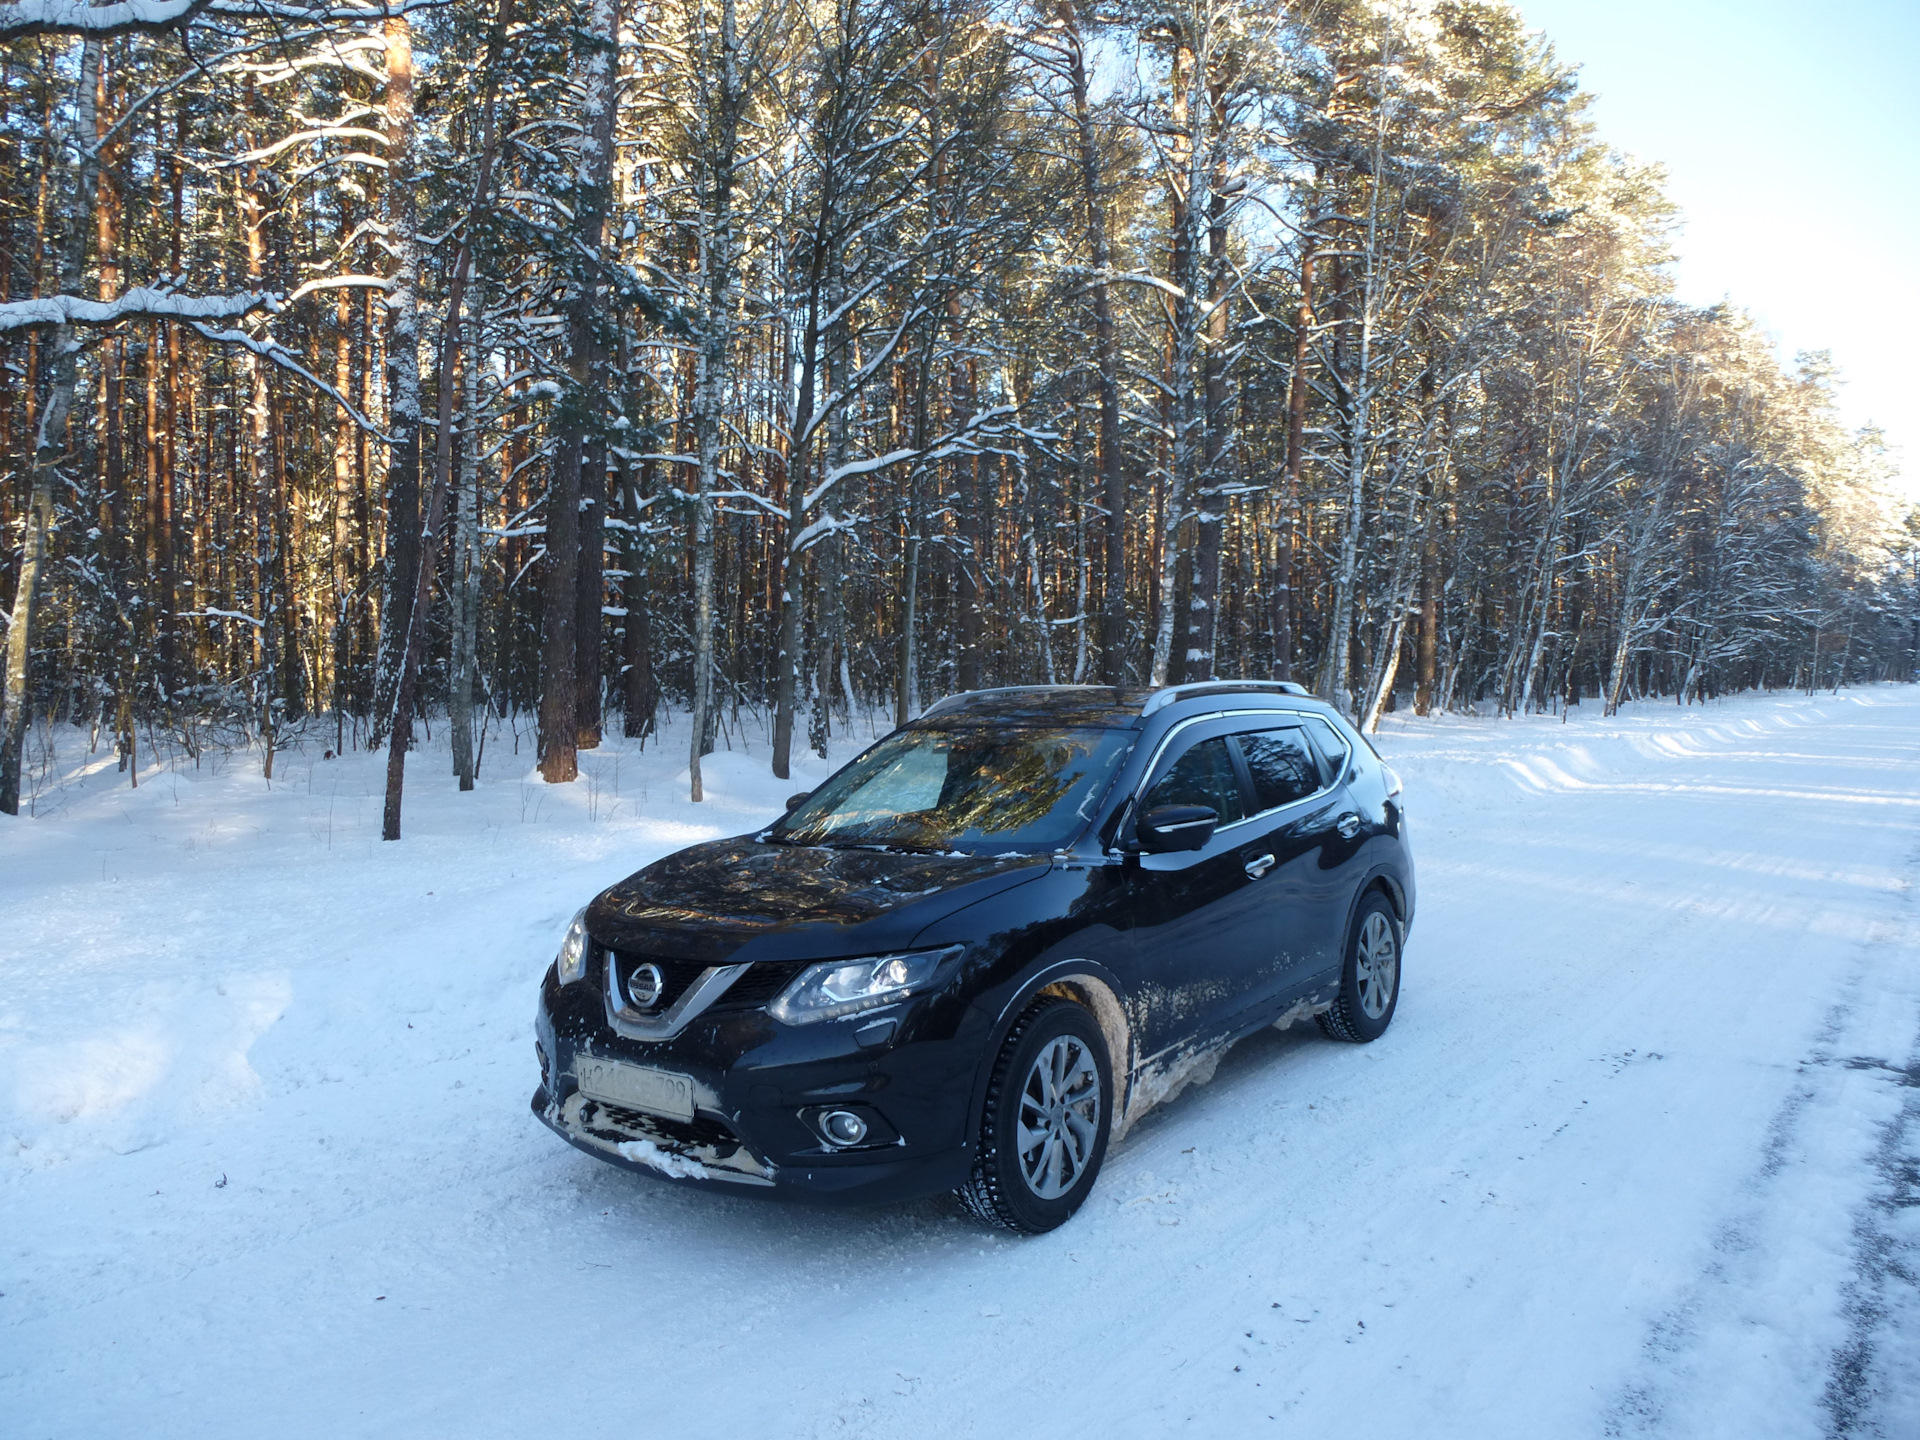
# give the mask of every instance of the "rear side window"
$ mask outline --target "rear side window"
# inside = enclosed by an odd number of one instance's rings
[[[1299,728],[1290,727],[1238,735],[1237,740],[1252,780],[1256,808],[1262,811],[1288,804],[1317,792],[1323,786],[1318,766]]]
[[[1350,753],[1350,745],[1337,729],[1319,716],[1307,716],[1307,723],[1313,727],[1313,735],[1320,751],[1329,763],[1329,783],[1336,783],[1344,772]]]
[[[1221,825],[1243,819],[1246,813],[1239,781],[1224,737],[1199,741],[1180,755],[1146,795],[1141,813],[1166,805],[1198,805],[1215,809]]]

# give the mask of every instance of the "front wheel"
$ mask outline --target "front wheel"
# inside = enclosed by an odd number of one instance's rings
[[[1025,1012],[1015,1024],[996,1059],[988,1090],[972,1177],[956,1192],[964,1205],[978,1220],[1032,1235],[1052,1230],[1070,1218],[1091,1191],[1104,1157],[1111,1126],[1113,1083],[1106,1043],[1092,1015],[1081,1005],[1062,998],[1047,998]]]
[[[1317,1018],[1324,1032],[1335,1039],[1363,1043],[1375,1040],[1387,1030],[1397,1005],[1401,967],[1401,926],[1388,899],[1376,890],[1362,899],[1344,963],[1339,994],[1330,1009]]]

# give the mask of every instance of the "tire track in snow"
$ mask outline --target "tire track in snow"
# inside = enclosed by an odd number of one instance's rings
[[[1897,1116],[1885,1126],[1871,1163],[1884,1186],[1855,1217],[1855,1273],[1843,1289],[1843,1313],[1850,1323],[1847,1339],[1835,1352],[1823,1400],[1829,1419],[1827,1434],[1832,1437],[1873,1436],[1894,1440],[1920,1433],[1920,1223],[1920,1095],[1908,1097]],[[1903,1070],[1861,1058],[1847,1063],[1853,1067],[1887,1070],[1895,1083],[1920,1092],[1920,1044],[1918,1040]]]
[[[1916,1035],[1903,1067],[1865,1056],[1845,1061],[1848,1068],[1872,1072],[1909,1091],[1896,1114],[1882,1128],[1871,1162],[1879,1188],[1854,1215],[1854,1272],[1843,1288],[1843,1313],[1849,1326],[1846,1340],[1834,1353],[1823,1398],[1830,1437],[1872,1436],[1889,1438],[1920,1434],[1920,1035]],[[1920,873],[1920,850],[1910,860],[1910,873]],[[1910,911],[1913,891],[1909,884],[1902,897]]]
[[[1603,1415],[1606,1436],[1822,1434],[1834,1440],[1863,1434],[1907,1440],[1920,1429],[1920,1305],[1920,1214],[1898,1219],[1920,1207],[1920,1094],[1898,1094],[1920,1088],[1920,996],[1889,982],[1914,970],[1909,910],[1920,851],[1914,851],[1899,890],[1901,914],[1875,923],[1861,944],[1859,960],[1828,1010],[1792,1085],[1769,1123],[1743,1206],[1716,1228],[1711,1257],[1675,1302],[1649,1324],[1638,1369]],[[1752,1365],[1726,1365],[1727,1357],[1758,1348],[1780,1384],[1765,1396],[1727,1394],[1723,1377],[1755,1373]],[[1845,1242],[1820,1233],[1818,1218],[1832,1212],[1831,1191],[1851,1183],[1856,1191],[1845,1210]],[[1872,1055],[1894,1050],[1895,1036],[1909,1058],[1899,1065]],[[1824,1360],[1823,1374],[1804,1374],[1814,1360]]]

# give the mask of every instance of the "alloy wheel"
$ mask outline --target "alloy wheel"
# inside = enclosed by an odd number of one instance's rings
[[[1394,997],[1397,981],[1398,958],[1396,938],[1388,918],[1376,909],[1367,916],[1360,933],[1355,973],[1361,1008],[1368,1019],[1377,1020],[1385,1014]]]
[[[1017,1126],[1017,1147],[1021,1174],[1032,1193],[1043,1200],[1057,1199],[1073,1188],[1091,1160],[1099,1130],[1101,1095],[1099,1072],[1086,1045],[1073,1035],[1060,1035],[1048,1042],[1038,1053],[1021,1088]]]

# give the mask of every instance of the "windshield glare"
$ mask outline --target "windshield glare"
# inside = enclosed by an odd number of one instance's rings
[[[903,730],[880,743],[828,782],[774,827],[771,837],[791,843],[994,852],[1049,850],[1070,843],[1091,819],[1113,773],[1133,745],[1134,732],[1103,728],[1016,728],[1012,727]]]

